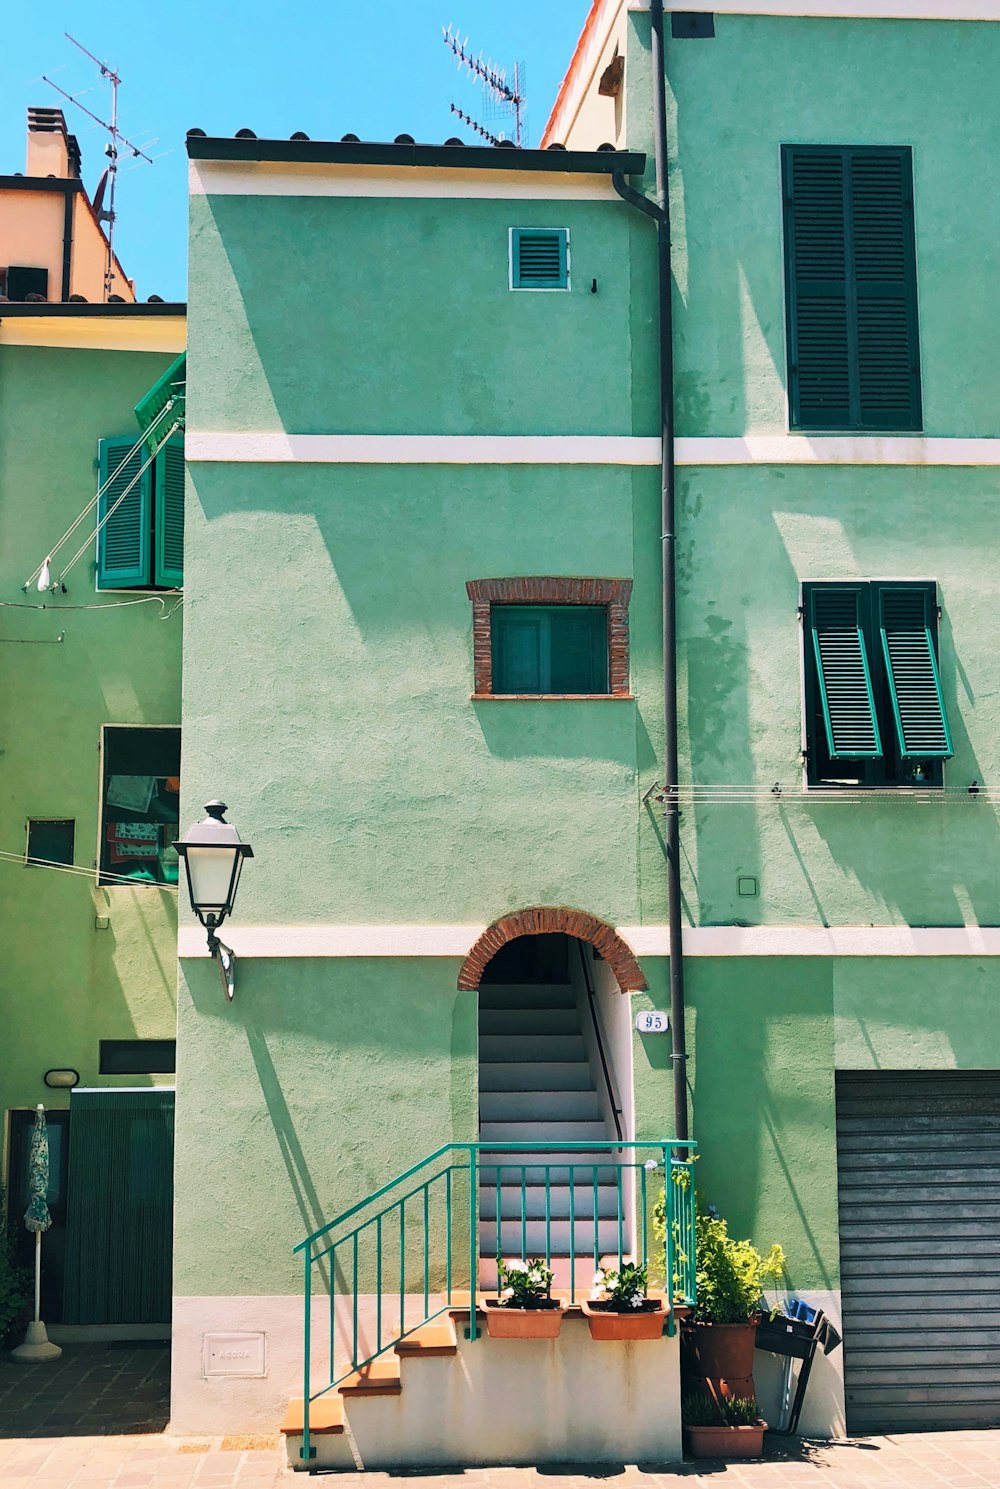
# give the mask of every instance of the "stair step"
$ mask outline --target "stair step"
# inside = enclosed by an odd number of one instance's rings
[[[354,1371],[342,1381],[338,1388],[342,1396],[361,1396],[399,1394],[402,1389],[399,1356],[387,1353]],[[348,1366],[342,1364],[338,1369],[338,1374]]]
[[[453,1326],[448,1322],[426,1324],[414,1330],[395,1344],[395,1353],[402,1358],[451,1356],[457,1354],[457,1339]]]
[[[311,1436],[343,1434],[344,1430],[343,1402],[339,1394],[331,1393],[311,1403],[309,1415]],[[279,1430],[284,1436],[302,1436],[304,1429],[304,1398],[291,1398]]]
[[[566,1185],[552,1186],[549,1191],[549,1211],[551,1219],[568,1220],[570,1213],[570,1187]],[[615,1184],[599,1185],[597,1210],[599,1218],[617,1221],[618,1209],[618,1190]],[[525,1187],[524,1194],[525,1214],[530,1219],[545,1219],[545,1188],[541,1184]],[[594,1212],[594,1194],[592,1185],[574,1185],[574,1199],[573,1206],[575,1219],[592,1219]],[[504,1220],[520,1219],[522,1194],[520,1182],[503,1187],[502,1210]],[[480,1187],[480,1215],[483,1220],[495,1220],[497,1211],[497,1189],[484,1183]]]
[[[510,1120],[481,1122],[480,1138],[483,1145],[491,1142],[510,1143],[545,1141],[549,1153],[542,1156],[541,1161],[552,1161],[548,1154],[559,1157],[565,1153],[565,1149],[560,1149],[560,1143],[606,1142],[607,1135],[604,1123],[599,1120],[563,1120],[547,1122],[541,1132],[538,1122]]]
[[[571,1061],[549,1062],[539,1060],[530,1062],[515,1061],[510,1062],[480,1063],[479,1084],[480,1092],[547,1091],[594,1090],[594,1078],[588,1061]]]
[[[503,1008],[577,1008],[574,988],[568,984],[543,984],[539,985],[521,984],[502,985],[498,984],[481,984],[479,994],[479,1010]]]
[[[519,1008],[479,1009],[479,1035],[513,1034],[523,1037],[535,1034],[578,1034],[580,1030],[578,1015],[575,1008]]]
[[[504,1033],[481,1033],[479,1039],[480,1063],[515,1062],[565,1062],[580,1063],[586,1061],[586,1054],[582,1035],[553,1033],[524,1035]]]
[[[569,1121],[601,1121],[601,1115],[598,1094],[592,1090],[553,1090],[543,1091],[480,1091],[480,1121],[489,1124],[506,1121],[526,1122],[530,1121],[543,1124],[545,1130],[538,1134],[539,1140],[546,1140],[550,1124]]]
[[[527,1220],[524,1229],[526,1233],[523,1243],[520,1218],[503,1222],[500,1251],[503,1256],[522,1256],[522,1250],[527,1257],[546,1256],[546,1224],[544,1220]],[[553,1256],[569,1256],[571,1225],[568,1220],[552,1220],[549,1229],[549,1254]],[[592,1219],[576,1221],[573,1228],[576,1257],[593,1256],[595,1248],[594,1224]],[[597,1253],[613,1251],[617,1254],[618,1240],[617,1220],[597,1220]],[[497,1225],[495,1220],[483,1220],[480,1224],[480,1256],[495,1256],[497,1252]],[[623,1227],[623,1247],[628,1248],[628,1229]]]

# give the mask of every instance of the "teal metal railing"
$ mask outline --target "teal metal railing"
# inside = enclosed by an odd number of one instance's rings
[[[544,1257],[572,1302],[591,1291],[577,1277],[607,1258],[633,1258],[649,1267],[651,1285],[663,1284],[675,1307],[696,1302],[695,1260],[694,1143],[665,1139],[654,1142],[476,1143],[445,1145],[302,1241],[294,1250],[302,1256],[304,1291],[303,1389],[303,1460],[311,1460],[310,1405],[420,1328],[456,1308],[470,1307],[468,1338],[477,1339],[482,1226],[495,1227],[495,1243],[488,1251],[499,1259]],[[676,1332],[675,1310],[668,1315],[667,1333]]]

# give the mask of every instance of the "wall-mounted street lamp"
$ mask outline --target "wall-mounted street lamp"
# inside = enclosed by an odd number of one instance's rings
[[[207,933],[210,954],[217,962],[226,999],[232,1001],[235,989],[235,957],[233,952],[219,940],[216,932],[232,910],[243,860],[253,856],[252,846],[241,841],[236,828],[225,822],[226,805],[219,800],[207,803],[205,819],[189,828],[182,839],[173,845],[184,862],[191,906]]]

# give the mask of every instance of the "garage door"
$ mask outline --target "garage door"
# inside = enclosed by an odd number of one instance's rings
[[[837,1102],[840,1234],[848,1431],[855,1434],[939,1427],[1000,1425],[1000,1073],[904,1073],[838,1073]]]

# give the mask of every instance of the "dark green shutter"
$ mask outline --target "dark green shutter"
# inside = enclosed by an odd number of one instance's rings
[[[549,691],[555,694],[606,694],[608,690],[608,672],[607,611],[605,607],[568,606],[553,607],[549,614],[550,636],[550,668]]]
[[[497,694],[541,693],[547,690],[544,678],[543,644],[545,640],[542,611],[534,606],[500,605],[491,607],[492,665],[492,692]]]
[[[511,284],[514,289],[568,289],[568,231],[564,229],[511,229]]]
[[[848,301],[844,174],[845,166],[842,151],[785,150],[784,155],[786,256],[791,422],[794,428],[842,428],[851,425],[851,363],[848,327]]]
[[[920,429],[921,416],[911,151],[869,149],[853,151],[849,156],[851,231],[857,319],[858,394],[861,427],[873,429]]]
[[[174,1092],[161,1090],[125,1091],[108,1090],[74,1091],[70,1099],[70,1136],[64,1308],[64,1322],[76,1324],[158,1324],[170,1320],[171,1294]]]
[[[906,148],[784,147],[783,163],[790,414],[793,429],[909,430],[921,428],[921,410],[911,152]]]
[[[98,506],[99,519],[103,522],[98,535],[98,586],[103,589],[124,588],[148,585],[150,581],[152,504],[150,470],[139,473],[148,457],[142,445],[133,451],[136,440],[126,437],[99,441],[99,480],[103,493]]]
[[[156,457],[154,486],[155,498],[154,511],[155,533],[155,584],[167,587],[180,588],[183,583],[184,493],[184,437],[175,435],[161,448]]]
[[[935,624],[935,596],[928,588],[884,587],[879,592],[881,639],[900,753],[903,758],[951,758],[954,753],[942,693],[934,636]]]
[[[856,588],[815,588],[808,594],[809,621],[829,754],[832,759],[880,758],[883,752],[874,703],[870,666],[860,615],[860,591]]]

